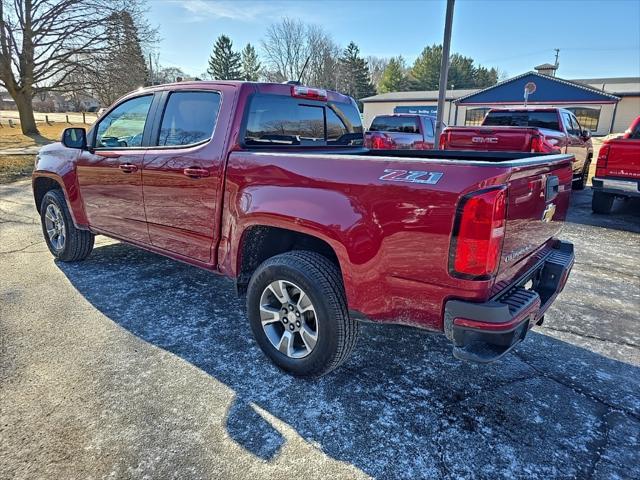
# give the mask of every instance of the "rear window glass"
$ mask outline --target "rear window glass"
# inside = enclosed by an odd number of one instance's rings
[[[323,146],[327,145],[354,146],[363,146],[363,129],[357,109],[352,103],[324,103],[304,100],[278,95],[255,95],[250,102],[244,141],[245,145],[258,146]]]
[[[372,131],[400,132],[401,133],[420,133],[417,117],[387,116],[378,116],[373,121],[369,130]]]
[[[488,113],[483,123],[484,126],[504,126],[527,127],[534,127],[562,131],[559,125],[557,112],[548,111],[512,112],[494,112]]]

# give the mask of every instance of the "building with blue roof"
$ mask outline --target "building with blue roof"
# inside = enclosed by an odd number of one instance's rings
[[[452,125],[479,125],[490,108],[518,108],[524,105],[525,84],[533,84],[535,91],[528,95],[527,104],[532,107],[560,107],[573,111],[583,128],[588,128],[597,136],[623,132],[635,117],[640,115],[640,77],[567,80],[555,77],[556,65],[544,64],[536,67],[536,71],[531,71],[503,81],[485,89],[465,90],[448,90],[444,116],[445,123]],[[376,115],[417,111],[427,111],[434,115],[437,104],[438,91],[418,92],[392,92],[363,99],[365,126],[368,126]]]

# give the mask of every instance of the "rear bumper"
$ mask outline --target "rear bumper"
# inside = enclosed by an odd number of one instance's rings
[[[448,301],[445,306],[445,331],[454,344],[453,355],[460,359],[484,363],[495,361],[507,353],[524,339],[529,329],[542,322],[542,317],[556,297],[563,289],[573,266],[575,257],[572,243],[558,241],[550,253],[519,279],[491,300],[481,303],[453,300]]]
[[[594,177],[592,180],[592,186],[593,190],[620,196],[635,197],[640,197],[640,180],[636,179],[613,178],[603,177]]]

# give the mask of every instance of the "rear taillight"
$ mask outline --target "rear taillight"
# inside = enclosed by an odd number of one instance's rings
[[[452,275],[462,278],[481,280],[491,278],[496,272],[499,264],[506,223],[506,187],[500,187],[471,194],[464,197],[458,207],[452,240],[449,263],[449,269]]]
[[[390,138],[383,134],[379,134],[372,137],[370,144],[371,144],[370,149],[395,149],[396,145],[394,141]]]
[[[543,148],[543,143],[542,138],[538,135],[533,135],[531,141],[531,152],[536,153],[542,153],[544,152]]]
[[[610,148],[610,144],[604,143],[601,147],[599,151],[596,167],[596,176],[603,176],[606,174],[606,170]]]
[[[327,91],[323,89],[312,88],[298,85],[291,86],[291,94],[293,97],[302,98],[313,100],[326,101],[328,97],[327,95]]]
[[[442,132],[439,138],[439,149],[446,150],[448,145],[449,137],[449,133],[447,132]]]

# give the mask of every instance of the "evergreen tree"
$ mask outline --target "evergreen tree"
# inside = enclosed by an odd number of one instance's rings
[[[447,88],[483,88],[495,84],[498,78],[498,72],[494,68],[490,69],[480,66],[475,67],[473,58],[463,56],[459,54],[452,54],[450,59]],[[415,90],[437,90],[439,86],[439,80],[443,46],[434,44],[425,48],[416,60],[411,70],[411,82],[410,89]]]
[[[442,54],[442,46],[438,45],[434,45],[425,47],[414,63],[411,72],[412,81],[411,86],[412,90],[437,90],[439,87],[439,78]]]
[[[207,71],[213,79],[220,80],[237,80],[242,78],[241,61],[241,54],[232,50],[233,45],[231,39],[225,35],[220,35],[216,41],[213,51],[209,59],[209,67]]]
[[[249,81],[257,81],[260,76],[262,67],[255,49],[249,42],[242,51],[242,79]]]
[[[498,71],[494,68],[488,69],[481,66],[476,68],[474,72],[474,83],[476,87],[481,88],[485,88],[492,85],[496,84],[498,80]]]
[[[400,56],[391,58],[383,73],[380,85],[380,93],[383,93],[397,91],[406,91],[408,87],[408,80],[405,74],[405,68],[404,59]]]
[[[376,91],[371,81],[369,70],[366,60],[359,55],[359,49],[354,42],[350,42],[341,55],[338,60],[339,76],[339,87],[342,92],[358,100],[370,96],[375,95]]]
[[[108,105],[124,94],[147,84],[149,75],[147,66],[141,45],[138,30],[130,13],[126,11],[112,13],[108,18],[106,29],[108,33],[107,46],[101,55],[94,60],[96,67],[88,69],[87,77],[87,84],[98,79],[100,87],[95,93],[103,105]]]

